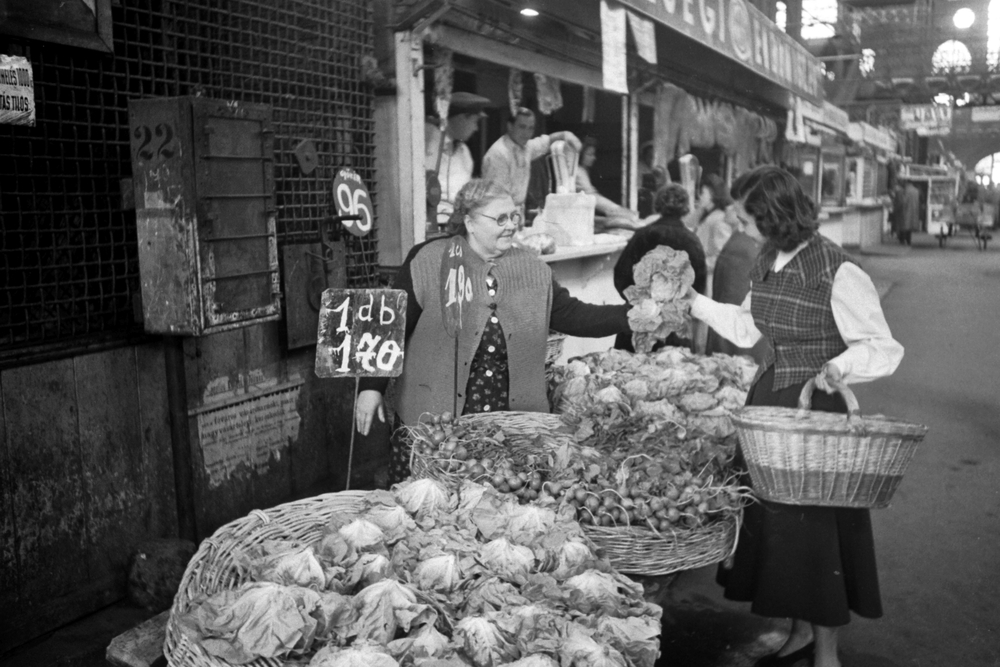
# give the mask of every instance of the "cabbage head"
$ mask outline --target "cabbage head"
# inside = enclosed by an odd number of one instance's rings
[[[399,667],[399,663],[382,647],[377,644],[369,642],[359,642],[348,648],[328,646],[318,651],[309,663],[309,667]]]
[[[526,547],[512,544],[507,538],[501,537],[488,542],[480,548],[479,555],[480,562],[491,571],[505,578],[517,578],[526,576],[531,570],[534,564],[534,555],[531,549]]]

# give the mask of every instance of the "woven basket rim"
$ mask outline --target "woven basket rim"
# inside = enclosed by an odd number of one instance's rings
[[[809,434],[837,433],[854,434],[847,421],[847,414],[818,411],[807,411],[808,417],[804,419],[799,417],[801,411],[797,408],[773,406],[745,406],[732,413],[731,420],[736,427],[741,428],[771,430]],[[860,420],[867,434],[876,435],[898,435],[923,437],[929,429],[924,425],[882,415],[861,415]]]

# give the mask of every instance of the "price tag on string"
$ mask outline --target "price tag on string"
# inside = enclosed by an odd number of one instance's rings
[[[350,169],[339,169],[333,184],[333,196],[338,215],[344,217],[342,223],[349,233],[359,237],[366,236],[373,228],[373,214],[371,201],[367,188],[357,173]]]
[[[445,247],[441,263],[441,272],[440,276],[442,317],[446,330],[450,336],[457,337],[459,330],[463,328],[463,320],[467,304],[473,300],[473,287],[471,279],[465,268],[465,258],[471,250],[464,238],[456,236],[452,238]]]
[[[395,377],[402,373],[404,354],[406,291],[390,289],[328,289],[323,292],[318,326],[315,371],[318,377]]]

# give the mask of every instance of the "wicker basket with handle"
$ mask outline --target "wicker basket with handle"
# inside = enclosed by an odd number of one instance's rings
[[[888,505],[927,428],[921,425],[877,415],[862,416],[856,397],[846,385],[836,387],[848,405],[848,415],[809,410],[815,381],[811,380],[805,384],[800,395],[798,408],[750,406],[741,409],[732,416],[750,473],[755,494],[763,499],[786,504],[865,508],[882,508]]]
[[[247,573],[237,565],[241,551],[269,540],[297,540],[308,542],[319,538],[334,514],[359,511],[366,491],[346,491],[326,494],[284,504],[264,511],[256,510],[219,528],[211,537],[204,540],[188,565],[175,597],[167,625],[164,646],[165,655],[171,667],[229,667],[229,663],[209,654],[198,644],[190,641],[180,629],[176,619],[189,611],[202,599],[224,590],[235,590],[248,581]],[[282,661],[271,659],[258,659],[248,664],[257,667],[280,665]]]

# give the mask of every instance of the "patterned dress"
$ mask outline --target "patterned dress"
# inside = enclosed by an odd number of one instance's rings
[[[505,411],[509,409],[509,375],[505,337],[498,318],[494,313],[487,321],[470,369],[466,390],[467,399],[462,414],[472,414],[496,411]],[[392,440],[392,452],[389,467],[389,485],[404,481],[410,474],[410,448],[394,436]],[[487,294],[492,297],[497,294],[497,282],[495,276],[487,275]],[[401,425],[397,415],[394,433]],[[496,310],[496,303],[490,303],[491,309]]]

